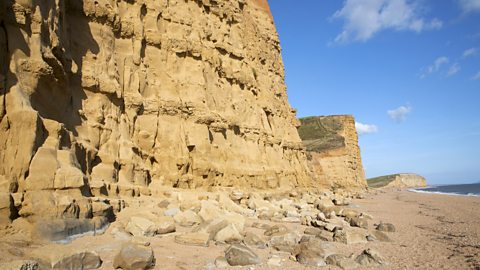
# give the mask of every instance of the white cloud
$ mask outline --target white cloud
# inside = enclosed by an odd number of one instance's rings
[[[387,113],[391,119],[397,123],[400,123],[405,121],[407,116],[412,110],[412,109],[410,105],[405,105],[407,106],[401,106],[397,108],[392,110],[388,110]]]
[[[475,48],[472,48],[465,50],[463,54],[464,59],[465,58],[473,56],[476,56],[477,54],[477,49]]]
[[[439,19],[427,20],[419,16],[419,7],[408,0],[346,0],[342,9],[335,12],[332,18],[339,19],[344,19],[343,31],[335,38],[335,43],[345,43],[351,41],[366,41],[374,36],[376,33],[386,29],[403,30],[408,30],[417,32],[421,32],[425,30],[438,29],[442,27],[443,23]]]
[[[422,71],[420,77],[423,78],[424,78],[431,74],[440,70],[442,66],[449,63],[449,59],[447,57],[443,56],[442,57],[438,57],[434,62],[434,63],[427,67],[422,69]]]
[[[356,122],[355,124],[355,128],[356,128],[358,134],[361,135],[367,134],[376,133],[378,132],[378,128],[376,125],[359,123],[360,122]]]
[[[457,63],[456,63],[452,65],[449,69],[447,73],[447,77],[448,75],[449,77],[454,75],[458,73],[461,69],[460,65]]]
[[[476,73],[477,74],[473,76],[472,79],[473,80],[480,80],[480,71]]]
[[[459,2],[460,6],[465,13],[473,12],[477,12],[480,11],[480,0],[459,0]]]

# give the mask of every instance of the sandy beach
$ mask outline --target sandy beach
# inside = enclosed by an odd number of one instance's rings
[[[480,269],[480,210],[480,197],[472,197],[414,193],[407,191],[392,190],[386,191],[378,190],[367,194],[364,199],[354,199],[347,208],[370,215],[368,230],[371,234],[375,230],[374,225],[383,222],[393,223],[397,231],[386,233],[392,242],[375,241],[366,243],[345,244],[338,242],[323,242],[323,247],[331,254],[340,254],[353,259],[368,248],[375,250],[384,258],[386,264],[377,266],[373,265],[362,266],[358,265],[352,269]],[[100,269],[112,269],[113,258],[123,243],[131,241],[116,232],[117,223],[113,223],[103,235],[81,237],[66,245],[29,242],[28,235],[13,231],[3,236],[0,244],[3,262],[13,260],[19,257],[28,258],[40,250],[51,250],[60,249],[96,251],[104,261]],[[156,258],[156,269],[217,269],[214,263],[216,258],[223,255],[229,244],[211,243],[209,247],[198,247],[179,244],[174,241],[174,236],[191,230],[177,225],[177,231],[173,233],[154,237],[135,237],[133,241],[150,243]],[[225,269],[319,269],[315,267],[300,264],[287,252],[283,252],[268,248],[252,248],[262,261],[259,265],[240,267],[228,267]],[[256,218],[248,218],[245,226],[247,231],[255,234],[268,241],[257,224],[264,224],[269,226],[282,224],[301,235],[307,227],[298,223],[273,222],[269,220],[260,220]],[[335,266],[328,265],[320,269],[341,269]],[[126,211],[120,217],[127,218],[130,214]],[[277,263],[270,263],[272,256]]]
[[[474,197],[417,193],[406,191],[380,191],[375,195],[369,195],[366,199],[354,201],[361,209],[372,215],[377,222],[382,221],[393,223],[396,227],[396,232],[388,235],[395,241],[391,243],[373,243],[390,264],[384,269],[480,269],[480,197]]]

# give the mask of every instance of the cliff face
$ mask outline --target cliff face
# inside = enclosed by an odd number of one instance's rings
[[[419,175],[411,173],[402,173],[400,174],[396,174],[372,178],[367,181],[369,186],[375,188],[385,187],[390,188],[397,188],[420,187],[426,187],[427,183],[425,178]]]
[[[0,5],[0,191],[9,192],[21,216],[29,216],[51,206],[52,211],[43,210],[45,215],[61,216],[73,202],[77,204],[90,195],[113,196],[134,196],[151,193],[155,187],[164,186],[187,188],[215,186],[229,186],[267,188],[306,186],[311,185],[305,153],[296,128],[298,121],[287,100],[279,41],[266,0],[200,0],[194,1],[172,0],[95,0],[66,1],[4,0]],[[89,202],[85,202],[81,213],[88,212]]]
[[[353,117],[348,115],[340,116],[329,116],[309,117],[300,119],[302,125],[299,129],[299,133],[307,149],[309,157],[309,164],[314,175],[317,184],[324,187],[343,188],[365,188],[367,185],[361,159],[360,150],[358,143],[358,136],[355,127],[355,121]]]

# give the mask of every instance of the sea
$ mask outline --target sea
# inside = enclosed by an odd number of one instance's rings
[[[467,184],[444,185],[433,186],[429,186],[424,188],[420,188],[412,189],[409,191],[423,193],[427,193],[444,194],[449,195],[472,196],[480,196],[480,181],[479,183]]]

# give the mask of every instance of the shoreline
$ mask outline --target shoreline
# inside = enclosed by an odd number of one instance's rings
[[[480,194],[468,193],[470,194],[463,194],[453,193],[434,191],[426,191],[415,189],[407,189],[406,191],[415,193],[426,194],[446,195],[451,196],[455,196],[474,197],[480,197]]]

